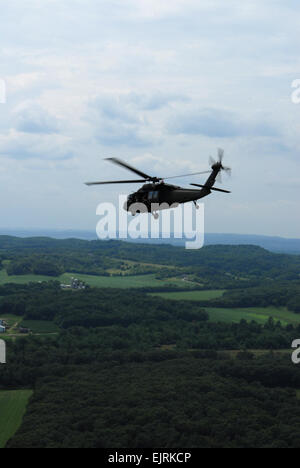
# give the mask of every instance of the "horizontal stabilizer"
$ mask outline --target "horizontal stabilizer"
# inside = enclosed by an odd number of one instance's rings
[[[205,188],[209,190],[216,191],[224,193],[232,193],[229,191],[213,187],[205,186],[206,185],[195,184],[191,184],[191,185],[196,187]]]

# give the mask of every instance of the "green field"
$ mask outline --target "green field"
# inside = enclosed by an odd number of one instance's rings
[[[283,307],[279,308],[271,307],[265,308],[238,308],[234,309],[216,308],[205,308],[208,313],[211,322],[216,322],[237,323],[244,319],[248,321],[254,320],[258,323],[264,324],[271,316],[276,320],[281,321],[282,325],[293,324],[295,325],[300,324],[300,314],[295,314],[287,309]]]
[[[57,278],[45,276],[33,275],[8,276],[5,270],[0,270],[0,285],[9,283],[26,284],[32,282],[39,282],[56,280],[62,283],[70,284],[71,277],[75,277],[93,287],[106,288],[119,288],[123,289],[132,288],[157,287],[163,287],[172,285],[180,287],[191,288],[195,285],[191,283],[188,284],[179,279],[175,279],[157,280],[154,274],[133,276],[118,276],[114,277],[98,276],[73,273],[66,273]]]
[[[153,296],[157,296],[165,299],[174,300],[181,300],[194,301],[209,300],[221,297],[224,293],[226,291],[222,290],[207,290],[203,291],[192,291],[178,292],[156,293],[152,294]]]
[[[60,332],[60,328],[54,323],[50,321],[36,320],[23,320],[20,325],[21,327],[30,329],[34,334],[41,334],[58,333]]]
[[[113,288],[122,289],[133,288],[156,287],[161,287],[173,285],[181,287],[184,285],[183,281],[174,279],[170,280],[157,280],[154,274],[133,276],[118,276],[114,277],[96,276],[81,274],[67,273],[61,276],[59,280],[63,283],[70,284],[71,277],[75,277],[93,287],[104,288]]]
[[[6,272],[6,270],[0,270],[0,285],[7,284],[7,283],[26,284],[30,282],[34,282],[45,281],[55,280],[56,278],[46,276],[34,275],[24,275],[8,276]]]
[[[20,426],[24,415],[26,411],[26,407],[31,396],[33,392],[29,390],[19,390],[17,391],[0,391],[0,448],[4,448],[8,440],[13,436]]]
[[[276,320],[281,321],[282,325],[292,324],[296,325],[300,324],[300,314],[296,314],[283,307],[278,308],[274,307],[258,308],[260,307],[246,308],[209,308],[205,307],[205,309],[209,314],[209,318],[211,322],[216,322],[237,323],[244,319],[251,322],[253,320],[259,323],[264,324],[271,316]],[[214,299],[222,296],[225,291],[223,290],[211,290],[206,291],[190,291],[182,292],[160,293],[154,293],[153,296],[156,296],[171,300],[176,300],[197,301]]]

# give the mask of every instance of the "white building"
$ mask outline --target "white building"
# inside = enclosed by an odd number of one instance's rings
[[[7,332],[6,331],[6,328],[2,325],[0,325],[0,334],[3,333]]]

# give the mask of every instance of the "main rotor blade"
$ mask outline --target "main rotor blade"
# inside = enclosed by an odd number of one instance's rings
[[[196,187],[206,188],[210,190],[226,193],[232,193],[229,191],[213,187],[209,187],[204,185],[196,184],[189,184]]]
[[[219,161],[222,163],[224,156],[224,149],[220,148],[219,147],[218,152]]]
[[[156,179],[140,171],[132,166],[121,160],[117,158],[107,158],[106,160],[111,162],[116,165],[118,165],[136,174],[145,179],[149,180]]]
[[[96,182],[89,182],[84,184],[88,186],[101,185],[120,184],[140,183],[144,183],[149,181],[147,180],[124,180],[122,181],[114,181]]]
[[[209,158],[209,162],[210,166],[212,166],[216,164],[216,160],[211,156]]]
[[[230,177],[232,174],[232,169],[229,167],[224,167],[223,169]]]
[[[162,180],[175,179],[177,178],[188,177],[196,175],[211,173],[211,171],[203,171],[205,172],[200,172],[189,174],[182,175],[178,176],[168,177],[163,178]]]

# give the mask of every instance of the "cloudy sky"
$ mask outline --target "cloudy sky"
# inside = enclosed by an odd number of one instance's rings
[[[292,103],[292,82],[300,78],[299,32],[300,16],[299,0],[255,0],[118,0],[11,0],[1,5],[1,59],[0,78],[6,86],[6,103],[0,104],[0,154],[1,228],[17,228],[94,229],[97,222],[96,207],[99,202],[115,201],[119,187],[88,188],[83,183],[88,180],[123,178],[130,174],[103,161],[105,157],[115,156],[123,158],[147,172],[160,176],[207,170],[209,154],[215,155],[218,147],[224,147],[226,155],[225,163],[233,168],[232,179],[224,176],[222,187],[233,191],[232,195],[215,194],[206,199],[206,231],[261,234],[300,237],[300,212],[299,207],[300,185],[300,104]],[[182,185],[192,182],[202,183],[204,176],[180,180]],[[138,186],[120,187],[121,193],[133,191]]]

